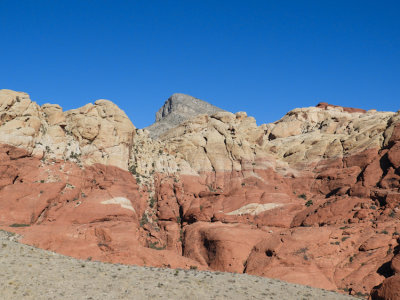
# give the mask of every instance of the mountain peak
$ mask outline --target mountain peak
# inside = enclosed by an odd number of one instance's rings
[[[175,93],[167,99],[162,107],[156,113],[155,123],[146,128],[150,133],[151,137],[155,138],[172,128],[177,126],[181,123],[198,115],[203,114],[208,114],[210,115],[220,111],[225,111],[207,102],[186,94],[179,93]]]

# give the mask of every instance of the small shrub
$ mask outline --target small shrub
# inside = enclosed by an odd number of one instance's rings
[[[213,185],[207,185],[208,188],[210,192],[215,192],[216,190],[211,186]]]
[[[341,239],[343,242],[350,238],[349,236],[344,236],[346,237],[342,237],[342,239]]]
[[[31,226],[28,224],[14,223],[10,225],[8,226],[10,227],[27,227]]]
[[[313,201],[312,200],[308,200],[305,204],[308,208],[310,206],[313,205]]]
[[[356,296],[361,298],[362,297],[367,297],[368,295],[369,294],[365,294],[361,292],[357,292],[356,295]]]
[[[135,165],[131,165],[128,169],[128,171],[134,175],[136,175],[136,166]]]
[[[183,231],[182,227],[180,230],[180,234],[179,241],[182,242],[184,237]]]
[[[309,248],[306,247],[298,249],[295,253],[296,254],[306,253],[308,250],[308,249]]]
[[[382,232],[381,230],[381,234],[388,234],[388,231],[387,230],[383,230]]]
[[[167,247],[165,245],[161,247],[159,247],[157,246],[158,242],[153,242],[155,243],[149,242],[149,248],[157,250],[163,250]]]
[[[79,158],[79,154],[72,151],[70,155],[71,160],[72,159],[74,159],[78,160]]]
[[[300,195],[299,194],[298,198],[301,198],[305,200],[307,199],[306,195],[304,193]]]
[[[197,266],[190,266],[190,269],[193,270],[197,270]]]
[[[150,200],[149,205],[152,209],[154,206],[156,201],[154,197],[151,197]]]
[[[149,222],[148,219],[147,215],[145,212],[142,216],[142,217],[140,221],[140,227],[142,227]]]

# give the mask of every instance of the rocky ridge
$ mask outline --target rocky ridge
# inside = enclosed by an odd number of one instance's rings
[[[0,93],[0,142],[0,212],[0,225],[24,235],[23,242],[80,258],[92,257],[98,260],[132,264],[218,270],[259,275],[362,296],[370,295],[375,299],[392,299],[396,292],[400,205],[400,114],[343,108],[326,104],[315,107],[294,109],[275,123],[257,126],[255,120],[244,113],[219,112],[199,115],[160,135],[159,139],[152,139],[147,130],[136,129],[122,111],[108,100],[102,100],[75,110],[64,112],[53,105],[38,106],[25,94],[2,89]]]
[[[155,123],[145,128],[149,133],[150,137],[157,138],[165,132],[185,121],[202,114],[208,114],[210,115],[223,110],[204,101],[185,94],[176,93],[169,97],[156,114]]]

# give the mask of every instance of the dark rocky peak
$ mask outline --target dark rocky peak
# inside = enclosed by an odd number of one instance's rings
[[[210,115],[223,110],[207,102],[185,94],[175,93],[167,99],[162,107],[157,111],[155,123],[145,128],[149,131],[152,138],[156,138],[168,130],[177,126],[183,122],[196,116],[202,114],[208,114]]]

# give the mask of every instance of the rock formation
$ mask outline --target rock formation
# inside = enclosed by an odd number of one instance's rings
[[[210,115],[223,110],[204,101],[185,94],[175,93],[169,98],[159,110],[156,114],[155,123],[145,128],[150,132],[150,137],[155,138],[159,137],[163,133],[185,121],[197,116],[201,114],[208,114]]]
[[[27,94],[1,90],[0,98],[0,227],[23,234],[23,242],[76,257],[122,263],[171,267],[207,269],[260,275],[366,297],[370,294],[373,299],[396,299],[399,285],[398,244],[400,233],[400,113],[367,111],[322,104],[315,107],[293,109],[275,123],[257,126],[255,120],[243,112],[233,113],[222,111],[201,114],[183,122],[152,138],[147,130],[136,129],[120,109],[107,100],[100,100],[78,109],[65,112],[57,105],[38,105],[30,100]],[[161,122],[178,113],[172,101],[156,115]],[[190,107],[181,110],[193,111]]]
[[[88,104],[81,108],[64,112],[59,105],[45,104],[41,107],[31,100],[27,94],[8,90],[0,90],[0,142],[9,145],[26,149],[32,155],[46,159],[61,159],[90,164],[99,163],[116,166],[127,170],[132,142],[135,132],[135,128],[125,113],[109,100],[98,100],[93,104]]]

